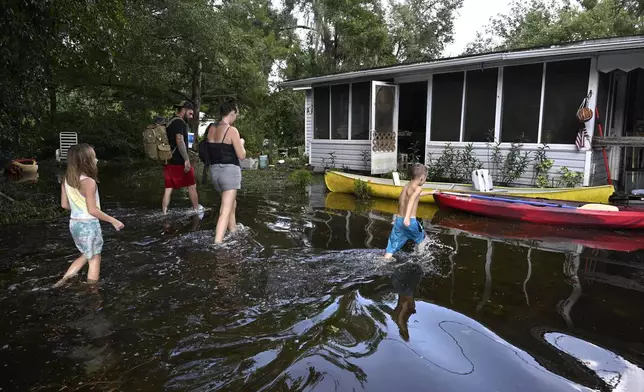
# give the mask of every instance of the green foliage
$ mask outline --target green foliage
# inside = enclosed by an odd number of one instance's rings
[[[569,170],[566,166],[562,166],[558,172],[560,174],[559,183],[559,187],[565,187],[569,188],[576,187],[582,184],[583,180],[583,173]]]
[[[58,132],[73,130],[79,133],[80,140],[95,144],[98,152],[112,157],[140,155],[142,126],[157,115],[171,115],[171,104],[188,99],[209,118],[217,118],[220,104],[226,99],[235,99],[242,110],[238,124],[250,156],[260,155],[266,137],[281,147],[301,145],[303,134],[303,93],[290,91],[274,91],[271,77],[292,78],[391,64],[398,60],[412,60],[436,56],[451,39],[453,12],[463,0],[405,0],[392,10],[379,0],[349,0],[340,2],[331,0],[290,0],[278,5],[271,2],[248,0],[214,2],[210,0],[42,1],[14,0],[1,8],[0,62],[0,155],[51,156],[56,151]],[[190,127],[196,131],[199,122],[196,115]]]
[[[522,152],[523,143],[519,142],[512,142],[507,154],[505,155],[499,178],[498,185],[508,186],[520,178],[526,171],[531,160],[530,156],[530,152],[524,151]]]
[[[293,147],[303,144],[304,114],[302,109],[304,105],[304,98],[302,94],[291,90],[283,90],[271,93],[261,100],[261,104],[253,108],[248,106],[240,108],[240,115],[236,125],[246,142],[245,148],[251,158],[269,151],[263,151],[263,139],[270,139],[275,146],[286,147]]]
[[[336,155],[335,151],[332,151],[328,153],[329,157],[323,157],[322,160],[322,164],[326,170],[331,169],[335,169],[336,167]]]
[[[554,161],[549,159],[542,161],[539,165],[535,165],[538,169],[540,173],[536,175],[536,185],[541,188],[550,187],[552,183],[549,177],[548,171],[553,167]]]
[[[644,31],[643,2],[636,0],[584,0],[574,3],[569,0],[537,0],[529,2],[514,0],[508,13],[499,15],[491,19],[484,32],[477,34],[477,39],[467,47],[466,52],[470,54],[496,50],[503,50],[557,44],[566,42],[599,38],[640,34]]]
[[[483,166],[482,162],[477,158],[473,148],[473,143],[468,143],[462,151],[459,151],[458,167],[460,168],[460,176],[463,181],[469,180],[471,177],[471,173],[475,170],[481,169]]]
[[[546,143],[542,143],[535,153],[534,162],[534,176],[533,181],[537,186],[541,188],[545,188],[551,186],[551,182],[549,176],[549,170],[553,167],[554,161],[547,158],[547,150],[549,147]]]
[[[447,143],[441,155],[434,161],[433,157],[430,152],[428,155],[428,175],[427,177],[429,181],[456,182],[468,182],[471,176],[472,171],[482,168],[482,162],[476,157],[472,143],[467,144],[462,150],[455,150],[450,143]]]
[[[428,161],[429,166],[435,166],[432,171],[433,175],[435,173],[436,177],[430,179],[433,181],[459,181],[459,172],[457,164],[458,160],[458,153],[451,145],[451,143],[447,143],[445,146],[443,151],[435,163]]]
[[[362,180],[358,179],[354,182],[354,192],[356,196],[359,200],[367,200],[371,199],[373,194],[371,189],[368,183]]]
[[[64,0],[39,2],[18,0],[3,8],[0,43],[0,85],[3,91],[0,115],[0,149],[11,156],[45,154],[54,155],[58,131],[78,131],[80,140],[90,142],[111,155],[136,155],[135,150],[141,150],[139,136],[142,124],[150,122],[154,114],[169,115],[171,104],[186,98],[214,118],[223,99],[234,98],[249,116],[257,118],[258,127],[251,127],[243,134],[258,151],[264,136],[277,138],[289,143],[299,135],[302,96],[292,92],[269,94],[268,76],[276,59],[286,57],[292,46],[282,17],[268,3],[244,0],[214,4],[209,0],[122,1],[110,0],[94,2]],[[196,115],[192,127],[197,129]]]
[[[362,150],[361,153],[361,159],[363,163],[364,167],[364,170],[369,170],[370,166],[371,158],[371,153],[370,149],[366,149],[368,150]]]
[[[408,162],[411,166],[415,163],[420,163],[421,156],[420,151],[420,142],[416,140],[411,143],[407,150],[408,152]]]
[[[288,179],[288,183],[292,186],[298,189],[302,190],[306,188],[312,182],[312,177],[311,173],[307,170],[295,170],[289,174]]]
[[[523,143],[519,141],[511,143],[508,153],[504,155],[499,141],[495,139],[493,130],[489,130],[487,137],[486,147],[490,169],[490,173],[493,179],[494,183],[504,186],[509,186],[521,177],[526,171],[531,161],[530,152],[522,151]],[[523,134],[520,139],[523,140]]]
[[[284,12],[291,13],[296,8],[309,18],[308,26],[300,26],[307,30],[306,39],[302,44],[301,53],[293,53],[289,60],[289,66],[286,70],[286,77],[293,78],[339,72],[374,66],[391,65],[395,60],[392,53],[391,43],[386,22],[385,12],[379,0],[349,0],[340,2],[331,0],[315,0],[309,1],[299,0],[287,2]],[[289,22],[292,27],[298,27],[296,18],[291,18]]]
[[[453,20],[456,9],[462,5],[463,0],[414,0],[392,1],[384,7],[380,0],[348,0],[344,1],[324,0],[297,0],[285,2],[282,13],[285,24],[294,30],[306,31],[306,41],[293,45],[298,49],[289,54],[284,72],[286,77],[291,79],[393,64],[397,61],[419,61],[438,57],[446,44],[451,43],[453,32]],[[292,15],[296,10],[305,15],[306,25],[300,26]]]
[[[391,14],[391,24],[390,29],[395,57],[398,61],[403,62],[425,61],[429,59],[438,58],[447,44],[452,43],[454,12],[463,5],[463,0],[443,0],[439,1],[429,0],[410,0],[401,2],[390,0]]]

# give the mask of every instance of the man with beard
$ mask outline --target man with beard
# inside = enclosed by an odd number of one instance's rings
[[[198,196],[196,188],[194,169],[191,165],[189,158],[187,145],[188,139],[188,121],[192,119],[193,115],[193,106],[190,102],[182,101],[176,107],[177,111],[175,116],[169,120],[166,126],[166,131],[168,139],[172,152],[172,158],[164,167],[165,192],[162,201],[162,212],[166,215],[173,189],[179,189],[187,187],[190,200],[191,200],[193,209],[198,213],[202,212],[203,208],[198,202]]]

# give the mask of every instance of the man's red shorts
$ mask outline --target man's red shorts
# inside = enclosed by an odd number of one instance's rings
[[[164,166],[164,171],[163,169],[165,184],[165,188],[178,189],[191,186],[196,184],[195,179],[194,170],[193,166],[188,173],[184,173],[184,165],[175,165],[169,164]]]

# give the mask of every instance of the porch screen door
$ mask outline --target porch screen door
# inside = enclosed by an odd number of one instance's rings
[[[397,152],[398,120],[398,86],[394,84],[372,81],[371,104],[371,117],[370,121],[371,143],[371,174],[382,174],[397,170]]]

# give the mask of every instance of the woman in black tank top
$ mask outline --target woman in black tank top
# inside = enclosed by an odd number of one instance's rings
[[[236,232],[236,198],[237,192],[241,187],[241,175],[240,160],[245,159],[246,153],[244,146],[244,141],[240,136],[238,130],[232,125],[238,116],[238,108],[234,103],[226,102],[220,108],[221,120],[217,125],[210,126],[207,131],[208,151],[211,164],[209,168],[212,182],[216,190],[221,193],[222,198],[218,222],[216,228],[215,243],[222,243],[227,228],[230,232]]]

